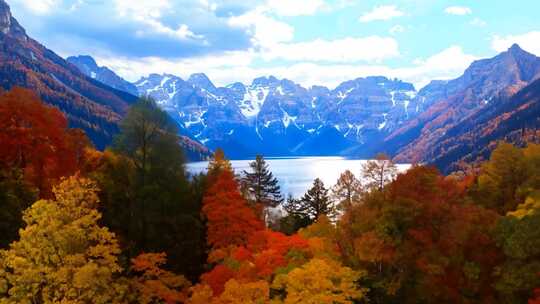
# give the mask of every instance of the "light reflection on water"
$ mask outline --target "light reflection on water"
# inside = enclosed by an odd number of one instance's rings
[[[339,157],[306,157],[302,158],[266,158],[269,168],[279,181],[284,196],[291,194],[296,197],[302,196],[311,186],[315,178],[320,178],[328,189],[334,185],[339,177],[345,170],[349,170],[359,177],[362,165],[367,160],[359,160],[347,159]],[[231,162],[236,174],[240,174],[245,170],[249,170],[249,163],[254,160],[233,160]],[[195,162],[187,164],[188,171],[195,174],[206,171],[209,162]],[[405,171],[411,166],[407,164],[399,164],[398,168],[400,172]]]

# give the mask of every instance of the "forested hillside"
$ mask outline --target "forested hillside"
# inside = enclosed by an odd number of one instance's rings
[[[5,91],[17,86],[28,88],[39,94],[46,103],[56,106],[65,113],[69,123],[73,127],[83,129],[93,141],[99,149],[109,144],[114,134],[118,131],[117,124],[126,112],[129,105],[136,100],[135,96],[111,88],[82,74],[76,67],[28,36],[25,30],[12,15],[9,7],[6,2],[2,0],[0,4],[0,87]]]
[[[369,303],[540,303],[540,145],[529,144],[522,148],[501,142],[480,170],[446,176],[430,166],[415,166],[400,175],[386,155],[343,173],[335,185],[325,185],[318,178],[304,196],[282,199],[277,182],[261,155],[245,173],[235,172],[221,150],[217,150],[206,174],[191,176],[185,172],[183,154],[175,123],[151,99],[141,99],[130,108],[112,145],[102,152],[93,149],[83,131],[69,128],[65,116],[56,108],[46,105],[31,91],[15,89],[0,96],[0,303]],[[269,212],[279,205],[285,213]]]

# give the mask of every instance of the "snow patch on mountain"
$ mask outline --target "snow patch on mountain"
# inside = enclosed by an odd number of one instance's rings
[[[238,105],[241,110],[242,114],[247,118],[252,118],[258,115],[264,102],[269,94],[269,88],[259,87],[254,88],[248,87],[250,88],[246,88],[246,92],[243,98]]]

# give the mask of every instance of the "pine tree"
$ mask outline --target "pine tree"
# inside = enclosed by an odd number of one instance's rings
[[[324,215],[331,218],[335,215],[335,206],[329,195],[329,190],[326,188],[321,180],[318,177],[314,182],[312,188],[308,190],[300,200],[288,200],[284,207],[289,214],[295,214],[305,218],[309,218],[313,221],[317,220],[320,216]]]
[[[249,196],[256,204],[260,204],[265,208],[279,206],[284,200],[281,194],[279,185],[277,180],[269,169],[268,165],[262,156],[258,155],[255,161],[250,163],[251,172],[244,171],[243,183],[245,184]]]
[[[197,277],[205,257],[204,226],[201,219],[202,197],[198,200],[186,176],[182,146],[179,141],[177,125],[152,99],[143,98],[132,105],[127,115],[120,125],[120,131],[111,150],[105,152],[103,166],[95,175],[103,191],[103,223],[116,233],[123,242],[125,259],[131,259],[143,252],[165,252],[168,257],[168,265],[170,270],[181,272],[191,278]]]

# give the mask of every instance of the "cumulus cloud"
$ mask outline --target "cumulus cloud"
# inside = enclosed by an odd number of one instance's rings
[[[239,16],[232,17],[228,20],[228,24],[235,27],[246,29],[248,33],[252,35],[252,40],[255,45],[266,47],[280,42],[284,42],[292,40],[294,36],[294,28],[286,23],[277,20],[267,15],[263,7],[258,9],[253,10]]]
[[[293,16],[308,15],[312,15],[326,6],[324,0],[293,0],[295,1],[287,0],[269,0],[267,4],[268,9],[274,12],[279,15],[284,16]]]
[[[191,39],[200,40],[204,40],[204,35],[199,35],[192,32],[186,24],[179,25],[177,29],[170,28],[164,25],[160,22],[155,20],[150,19],[145,21],[145,23],[149,27],[145,29],[140,29],[136,31],[136,35],[140,36],[151,35],[154,33],[164,34],[173,37],[183,40]]]
[[[242,14],[251,9],[239,0],[210,0],[206,1],[170,0],[115,0],[107,1],[81,0],[42,0],[38,1],[20,0],[12,3],[14,14],[33,37],[60,54],[67,55],[86,53],[103,56],[112,54],[125,57],[145,57],[154,56],[168,58],[186,58],[231,51],[246,50],[252,47],[252,34],[245,29],[228,24],[229,18]],[[54,1],[55,6],[46,13],[38,14],[35,7]],[[35,10],[29,9],[26,4],[31,5]]]
[[[445,9],[445,11],[447,14],[456,15],[460,15],[460,16],[472,14],[472,10],[468,7],[460,6],[450,6]]]
[[[133,16],[134,18],[139,20],[160,18],[162,15],[162,11],[166,10],[171,9],[172,4],[167,0],[140,0],[136,1],[128,0],[114,0],[113,2],[118,13],[122,16]]]
[[[394,5],[386,5],[384,6],[378,6],[373,8],[373,10],[362,15],[359,19],[362,22],[368,22],[380,20],[389,20],[394,18],[403,16],[405,14]]]
[[[392,37],[373,36],[317,39],[295,42],[295,29],[280,17],[316,14],[329,5],[322,0],[297,0],[306,6],[279,7],[284,0],[151,0],[116,0],[106,1],[68,0],[42,0],[53,5],[47,13],[29,10],[23,3],[37,3],[29,0],[13,0],[17,7],[17,14],[27,14],[20,20],[24,26],[29,25],[29,33],[49,47],[63,55],[92,54],[100,65],[108,66],[132,82],[151,73],[169,73],[187,77],[192,73],[205,72],[219,85],[224,85],[237,81],[248,82],[257,77],[267,75],[290,79],[307,86],[319,84],[334,87],[343,81],[362,76],[377,75],[400,78],[412,82],[418,87],[425,85],[430,79],[447,79],[459,76],[475,57],[467,54],[458,46],[453,46],[429,57],[410,62],[399,68],[385,65],[384,60],[401,57],[398,41]],[[387,20],[405,15],[395,6],[378,6],[361,17],[365,22],[375,20]],[[397,24],[389,32],[395,34],[405,29]],[[111,16],[111,7],[118,13]],[[499,42],[510,38],[498,37]],[[350,1],[344,0],[344,4],[350,5]]]
[[[254,59],[255,54],[251,51],[233,51],[215,55],[208,55],[195,58],[175,59],[166,59],[158,57],[153,57],[137,58],[137,59],[113,56],[107,57],[96,57],[95,59],[100,65],[107,66],[126,79],[130,81],[135,81],[144,76],[154,73],[160,74],[165,73],[172,74],[187,78],[192,73],[206,72],[210,75],[222,75],[217,83],[224,84],[235,79],[244,80],[246,76],[241,74],[227,74],[230,73],[235,73],[240,70],[249,68]]]
[[[509,48],[515,43],[525,50],[540,56],[540,31],[532,31],[523,34],[503,36],[496,36],[498,35],[492,37],[491,45],[494,50],[498,52],[502,52],[505,51]]]
[[[151,0],[153,1],[143,0],[136,1],[128,0],[115,0],[116,9],[120,17],[129,17],[145,25],[145,27],[136,31],[137,36],[142,36],[154,33],[169,35],[171,37],[185,40],[188,39],[204,39],[204,36],[196,34],[189,29],[188,25],[184,24],[177,25],[177,28],[173,28],[166,25],[162,22],[160,20],[163,11],[172,9],[172,4],[167,0]],[[210,5],[206,3],[200,3],[202,4]]]
[[[281,78],[288,78],[305,86],[324,85],[333,88],[344,81],[360,77],[380,75],[402,79],[413,83],[419,89],[434,79],[451,79],[460,76],[476,57],[465,53],[460,46],[452,46],[428,58],[416,60],[407,67],[399,68],[393,68],[380,64],[363,64],[337,63],[323,64],[312,62],[300,62],[292,64],[269,67],[254,67],[252,63],[256,60],[258,55],[253,52],[231,52],[218,56],[208,56],[196,60],[186,59],[174,61],[157,58],[144,58],[135,60],[114,58],[97,58],[98,64],[108,66],[127,79],[134,81],[140,77],[152,73],[167,73],[176,74],[185,78],[193,73],[204,72],[218,85],[226,85],[238,81],[249,84],[255,77],[271,75]]]
[[[399,49],[397,41],[393,38],[388,38],[376,36],[370,36],[366,37],[348,37],[343,39],[331,40],[318,39],[305,42],[277,44],[266,50],[262,50],[262,57],[267,60],[278,59],[283,59],[293,61],[343,62],[352,62],[363,61],[367,62],[374,61],[378,61],[399,56]]]
[[[22,6],[36,14],[41,15],[50,13],[54,8],[59,6],[62,2],[62,0],[41,0],[37,1],[33,0],[14,0],[12,4],[18,5],[22,5]],[[12,3],[11,0],[10,3]]]
[[[409,80],[419,85],[424,85],[434,79],[445,80],[455,78],[461,75],[463,72],[473,61],[478,59],[475,55],[466,54],[460,46],[455,45],[447,48],[438,53],[431,56],[425,59],[416,59],[415,62],[416,66],[411,68],[400,69],[402,77]]]

